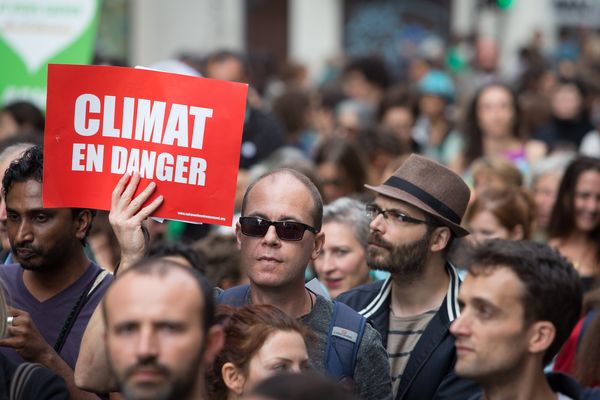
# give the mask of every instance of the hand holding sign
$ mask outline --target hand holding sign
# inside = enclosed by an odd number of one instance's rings
[[[140,174],[134,173],[131,177],[125,174],[119,181],[112,193],[111,208],[109,215],[109,220],[120,246],[121,252],[121,260],[119,268],[121,270],[125,269],[143,257],[147,246],[147,238],[143,231],[143,221],[151,215],[163,203],[163,196],[159,196],[148,205],[142,208],[141,207],[149,198],[156,188],[156,184],[152,182],[137,196],[133,198],[135,192],[140,181]]]

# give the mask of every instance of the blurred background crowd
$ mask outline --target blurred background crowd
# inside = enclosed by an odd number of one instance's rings
[[[140,64],[175,72],[250,84],[243,134],[235,211],[239,215],[243,193],[251,181],[272,168],[291,167],[309,176],[320,190],[326,205],[323,226],[327,238],[323,254],[307,270],[307,279],[316,274],[331,296],[382,276],[368,268],[364,257],[369,224],[363,205],[371,200],[364,184],[378,185],[394,172],[410,152],[423,154],[461,174],[472,189],[471,205],[462,224],[472,232],[468,239],[455,242],[452,258],[460,268],[464,248],[471,243],[494,238],[548,242],[574,263],[588,292],[591,309],[600,292],[594,289],[600,270],[600,17],[600,2],[548,0],[427,0],[412,1],[360,0],[180,0],[171,2],[107,0],[102,3],[94,64],[129,66]],[[245,282],[233,228],[147,221],[150,239],[158,250],[200,257],[207,269],[206,275],[224,289]],[[18,142],[42,142],[44,114],[32,101],[6,101],[0,113],[0,150]],[[119,250],[105,213],[97,217],[89,239],[90,252],[100,265],[111,271],[118,262]]]

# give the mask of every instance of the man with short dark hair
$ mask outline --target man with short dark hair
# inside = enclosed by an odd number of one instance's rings
[[[493,240],[482,244],[475,249],[469,270],[458,296],[462,314],[453,322],[450,331],[456,338],[457,359],[455,370],[458,375],[480,382],[484,392],[474,395],[471,399],[515,399],[554,400],[579,399],[582,393],[575,382],[561,374],[544,375],[544,366],[550,362],[568,337],[580,316],[582,300],[582,289],[578,274],[569,262],[548,246],[524,241]]]
[[[469,234],[460,224],[469,200],[470,190],[459,176],[445,167],[422,156],[411,155],[394,174],[380,186],[366,186],[377,193],[374,202],[366,206],[366,213],[371,219],[366,262],[371,268],[389,271],[391,276],[386,280],[360,286],[340,295],[338,299],[352,307],[371,320],[381,335],[389,354],[395,399],[455,399],[469,397],[476,389],[474,382],[458,379],[452,371],[455,359],[454,340],[448,330],[450,323],[460,314],[456,298],[460,282],[456,268],[446,259],[452,239]]]
[[[107,358],[121,393],[126,400],[151,399],[174,400],[206,400],[204,369],[211,363],[223,344],[224,336],[222,328],[214,323],[214,307],[212,287],[194,270],[164,258],[147,258],[124,272],[108,290],[103,305]]]
[[[37,146],[29,149],[7,169],[3,181],[3,188],[7,211],[7,230],[14,259],[18,264],[2,266],[0,276],[5,285],[10,305],[9,314],[13,317],[8,337],[1,339],[2,353],[15,362],[29,361],[40,363],[64,378],[74,399],[96,398],[96,396],[79,390],[74,385],[73,372],[82,336],[88,321],[111,280],[101,268],[91,262],[84,253],[85,239],[91,227],[94,213],[91,209],[46,209],[42,203],[42,178],[43,150]]]

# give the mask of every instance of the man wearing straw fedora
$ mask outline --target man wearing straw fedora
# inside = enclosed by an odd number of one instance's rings
[[[456,357],[453,338],[448,327],[459,314],[457,297],[460,281],[456,268],[446,259],[452,240],[470,233],[459,225],[470,198],[470,190],[460,177],[445,167],[424,157],[412,154],[392,176],[379,186],[366,186],[377,193],[374,202],[367,205],[366,212],[371,219],[367,259],[370,268],[390,271],[390,277],[386,280],[359,286],[337,298],[370,319],[379,332],[390,356],[390,363],[395,399],[450,399],[467,398],[478,389],[475,383],[457,377],[453,372]]]

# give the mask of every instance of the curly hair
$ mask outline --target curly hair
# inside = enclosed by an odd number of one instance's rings
[[[32,179],[41,184],[43,179],[43,147],[36,145],[24,151],[20,158],[13,161],[5,172],[2,182],[3,195],[6,199],[10,191],[15,183],[22,183]],[[71,208],[72,218],[76,218],[82,211],[89,210],[93,219],[96,214],[96,210],[92,209],[78,208]],[[86,246],[86,239],[92,227],[92,223],[90,223],[82,240],[82,245]]]

